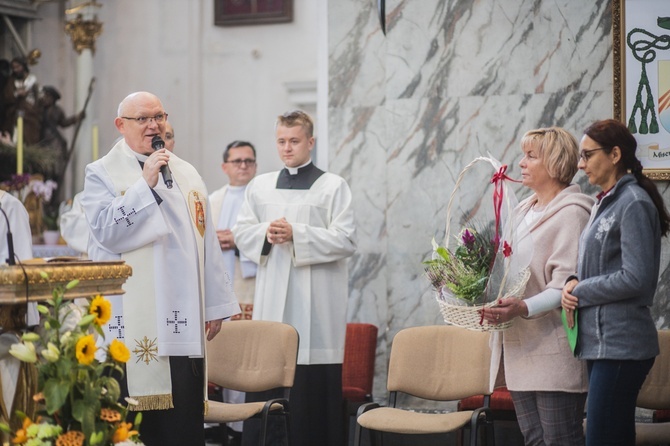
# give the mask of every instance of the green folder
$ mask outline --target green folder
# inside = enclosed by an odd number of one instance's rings
[[[563,325],[566,332],[570,348],[574,355],[576,347],[578,338],[578,311],[576,308],[574,311],[574,326],[571,328],[568,327],[566,313],[564,309],[562,309],[561,314]]]

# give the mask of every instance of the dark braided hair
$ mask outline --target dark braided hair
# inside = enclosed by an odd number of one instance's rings
[[[644,174],[642,164],[635,154],[637,147],[637,142],[626,126],[622,122],[612,119],[596,121],[586,129],[584,133],[596,142],[601,145],[606,153],[611,153],[614,147],[619,147],[621,155],[621,162],[619,168],[623,173],[630,171],[635,177],[639,185],[648,193],[658,212],[660,223],[661,233],[664,237],[670,229],[670,215],[665,207],[663,199],[654,182]]]

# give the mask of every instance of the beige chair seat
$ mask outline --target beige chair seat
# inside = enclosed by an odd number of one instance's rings
[[[466,411],[443,414],[430,414],[413,412],[395,408],[381,407],[380,408],[366,412],[358,417],[358,423],[364,428],[399,434],[420,434],[443,433],[452,432],[461,428],[470,422],[473,411]]]
[[[257,402],[233,404],[214,401],[209,401],[207,415],[206,413],[204,422],[219,423],[224,423],[242,421],[249,419],[262,412],[266,402]],[[270,411],[275,411],[280,410],[284,407],[280,404],[276,403],[271,405]]]
[[[663,423],[636,423],[636,445],[650,445],[667,444],[670,440],[670,422]]]
[[[660,353],[656,358],[654,364],[640,390],[637,400],[637,407],[654,410],[670,409],[670,330],[665,329],[658,331]],[[636,422],[636,445],[647,445],[670,444],[670,422],[654,423]]]
[[[223,322],[220,331],[215,338],[207,343],[207,374],[208,380],[221,388],[245,392],[262,392],[280,388],[284,397],[266,401],[247,403],[228,403],[209,400],[205,416],[205,423],[223,423],[247,420],[253,418],[261,418],[261,429],[259,439],[259,446],[266,444],[268,420],[270,416],[282,416],[285,420],[286,436],[290,438],[289,419],[289,401],[290,389],[293,385],[298,353],[299,337],[295,328],[288,324],[278,322],[249,320]]]
[[[392,341],[387,380],[389,398],[387,408],[375,403],[366,403],[359,408],[354,442],[355,446],[361,446],[363,429],[383,442],[383,433],[396,434],[434,434],[461,431],[461,441],[465,440],[463,431],[470,430],[469,445],[476,446],[481,436],[489,444],[494,441],[492,413],[489,406],[491,391],[489,381],[491,353],[489,345],[489,334],[457,327],[440,325],[408,328],[397,333]],[[401,394],[438,402],[455,401],[475,395],[484,395],[482,406],[474,410],[444,413],[421,413],[398,407],[398,398]],[[480,430],[486,435],[480,435]]]

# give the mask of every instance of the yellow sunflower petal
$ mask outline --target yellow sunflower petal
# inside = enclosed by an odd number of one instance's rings
[[[92,314],[96,316],[94,322],[99,326],[103,325],[107,323],[111,317],[112,311],[111,303],[101,295],[98,295],[93,298],[89,307],[89,314]]]
[[[80,364],[87,365],[91,364],[95,358],[95,353],[97,349],[94,337],[91,333],[90,335],[84,336],[79,339],[76,344],[76,356],[77,360]]]
[[[130,350],[126,347],[124,343],[116,339],[114,339],[110,344],[109,350],[110,356],[111,354],[112,359],[118,362],[125,363],[130,359]]]

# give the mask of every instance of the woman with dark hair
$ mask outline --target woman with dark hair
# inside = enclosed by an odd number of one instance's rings
[[[589,378],[586,436],[586,445],[635,445],[635,406],[638,393],[659,351],[657,331],[650,312],[657,284],[660,265],[660,239],[668,233],[670,218],[655,184],[643,174],[641,164],[635,154],[637,142],[623,123],[615,120],[597,121],[587,128],[580,144],[581,152],[579,166],[588,177],[590,183],[601,188],[589,222],[580,237],[577,274],[569,278],[562,292],[562,304],[569,327],[573,327],[577,315],[578,333],[575,355],[587,362]]]

